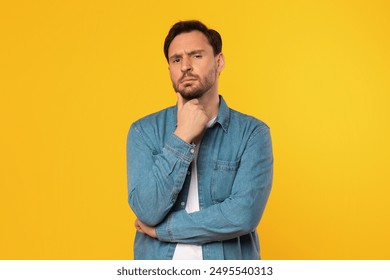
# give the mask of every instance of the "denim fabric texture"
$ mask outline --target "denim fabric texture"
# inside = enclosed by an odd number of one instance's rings
[[[218,115],[213,125],[205,131],[199,150],[197,163],[200,212],[187,213],[185,209],[190,181],[190,166],[194,156],[195,145],[187,143],[175,135],[177,106],[173,106],[145,117],[133,123],[128,134],[127,149],[128,200],[131,208],[137,217],[146,224],[156,227],[157,240],[137,231],[134,243],[134,259],[155,259],[168,260],[172,258],[177,243],[202,244],[203,259],[215,260],[232,259],[260,259],[260,247],[256,228],[259,223],[270,193],[273,174],[273,154],[269,127],[261,121],[229,108],[220,95],[220,106]]]

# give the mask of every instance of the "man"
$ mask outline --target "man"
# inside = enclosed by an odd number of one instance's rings
[[[176,23],[170,30],[164,42],[164,52],[168,62],[171,81],[177,94],[177,105],[145,117],[132,124],[127,140],[129,204],[137,217],[135,224],[137,231],[134,246],[134,259],[260,259],[260,251],[256,229],[266,204],[272,184],[273,158],[269,128],[262,122],[254,118],[240,113],[229,108],[223,98],[218,93],[218,78],[224,67],[224,57],[222,53],[222,39],[217,31],[209,29],[199,21],[185,21]]]

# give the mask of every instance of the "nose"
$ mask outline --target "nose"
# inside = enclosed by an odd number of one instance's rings
[[[184,73],[188,72],[192,70],[192,67],[190,59],[186,57],[185,56],[182,60],[181,69],[182,72]]]

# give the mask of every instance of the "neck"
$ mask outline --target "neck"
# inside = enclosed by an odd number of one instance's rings
[[[200,99],[199,97],[199,102],[202,104],[205,111],[210,120],[214,118],[218,115],[219,109],[219,98],[218,91],[214,90],[216,91],[210,92],[206,92]]]

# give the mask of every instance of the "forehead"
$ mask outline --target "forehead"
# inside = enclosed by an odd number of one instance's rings
[[[208,41],[206,37],[202,32],[198,31],[190,31],[192,32],[182,33],[176,36],[172,41],[169,47],[168,51],[168,55],[170,56],[174,54],[179,53],[186,52],[186,53],[190,52],[194,50],[199,50],[212,51],[212,48]]]

